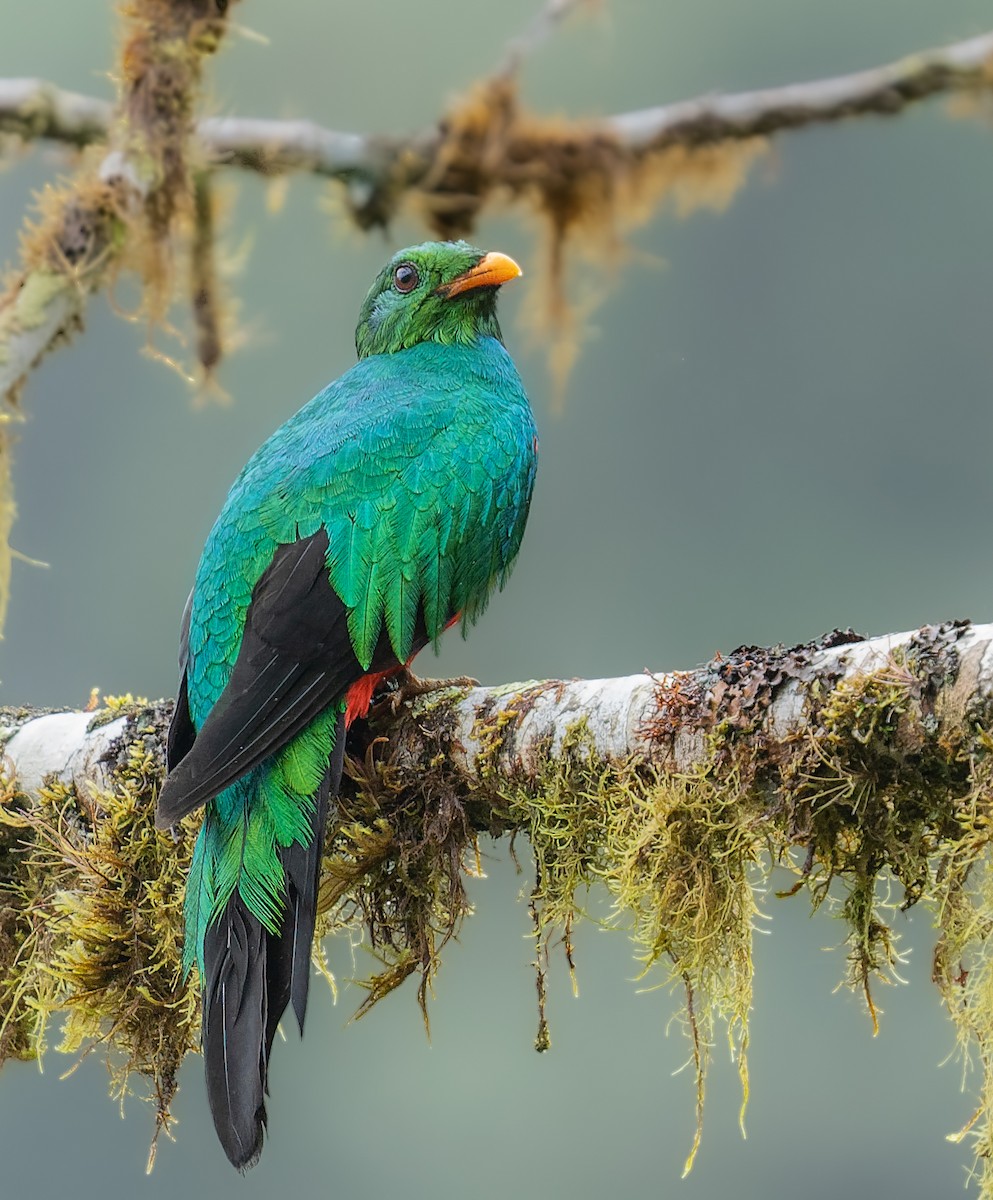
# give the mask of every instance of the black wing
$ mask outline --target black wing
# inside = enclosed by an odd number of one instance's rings
[[[281,748],[364,673],[354,653],[347,629],[347,610],[331,586],[326,565],[328,538],[324,529],[308,538],[280,546],[253,591],[239,653],[227,686],[192,742],[185,670],[169,738],[171,770],[159,796],[156,825],[166,829]],[[387,642],[378,649],[373,669],[382,669],[397,662]]]
[[[196,735],[190,713],[187,686],[187,673],[189,654],[188,642],[193,595],[191,590],[184,609],[181,625],[179,661],[180,679],[173,715],[168,732],[166,752],[167,771],[172,771],[191,749]]]

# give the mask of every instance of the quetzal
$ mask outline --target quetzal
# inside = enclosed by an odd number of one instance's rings
[[[424,244],[401,251],[382,270],[365,299],[356,332],[358,363],[311,400],[266,441],[240,473],[207,540],[184,616],[180,652],[181,681],[168,741],[168,774],[158,800],[156,824],[165,829],[205,804],[185,892],[184,970],[197,964],[202,991],[202,1041],[210,1108],[224,1152],[238,1169],[254,1165],[262,1149],[268,1060],[277,1024],[289,1003],[303,1032],[325,826],[340,783],[346,726],[368,710],[374,688],[457,621],[464,630],[480,616],[493,589],[503,584],[520,547],[535,476],[537,441],[532,414],[517,371],[503,344],[495,310],[498,287],[521,273],[513,259],[456,242]]]

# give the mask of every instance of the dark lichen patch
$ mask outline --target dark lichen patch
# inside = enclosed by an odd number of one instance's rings
[[[921,682],[921,699],[924,716],[933,716],[936,698],[942,690],[955,682],[960,666],[959,641],[973,628],[970,620],[956,620],[935,626],[925,626],[911,637],[904,652],[904,659],[908,668]]]
[[[712,727],[721,730],[725,736],[741,733],[753,733],[781,686],[794,680],[809,681],[815,674],[814,659],[819,651],[864,641],[863,637],[851,630],[835,630],[819,639],[792,647],[777,645],[772,647],[740,646],[725,656],[718,655],[709,665],[710,682],[705,692],[710,709]]]

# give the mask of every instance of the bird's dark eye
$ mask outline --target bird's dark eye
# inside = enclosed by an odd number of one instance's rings
[[[393,277],[393,284],[397,291],[403,294],[411,292],[419,283],[419,275],[417,269],[410,263],[406,262],[396,266]]]

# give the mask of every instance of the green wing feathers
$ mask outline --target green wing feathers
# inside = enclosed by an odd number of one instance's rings
[[[220,794],[207,808],[194,853],[185,895],[185,924],[190,933],[184,945],[184,973],[188,973],[195,961],[202,967],[203,942],[208,923],[223,909],[236,889],[248,908],[270,933],[278,932],[285,902],[285,872],[278,851],[295,843],[307,847],[311,838],[316,793],[326,772],[334,747],[335,724],[343,703],[322,714],[272,758]]]
[[[510,442],[491,447],[485,456],[472,428],[460,437],[455,429],[434,434],[437,445],[425,450],[408,445],[406,461],[397,453],[391,492],[356,502],[325,522],[329,537],[328,566],[332,585],[349,608],[349,629],[357,659],[368,668],[384,623],[393,649],[400,662],[409,657],[419,611],[423,614],[429,637],[435,641],[452,615],[463,612],[472,621],[481,613],[494,586],[502,584],[519,547],[533,478],[533,453],[518,453],[518,446]]]

